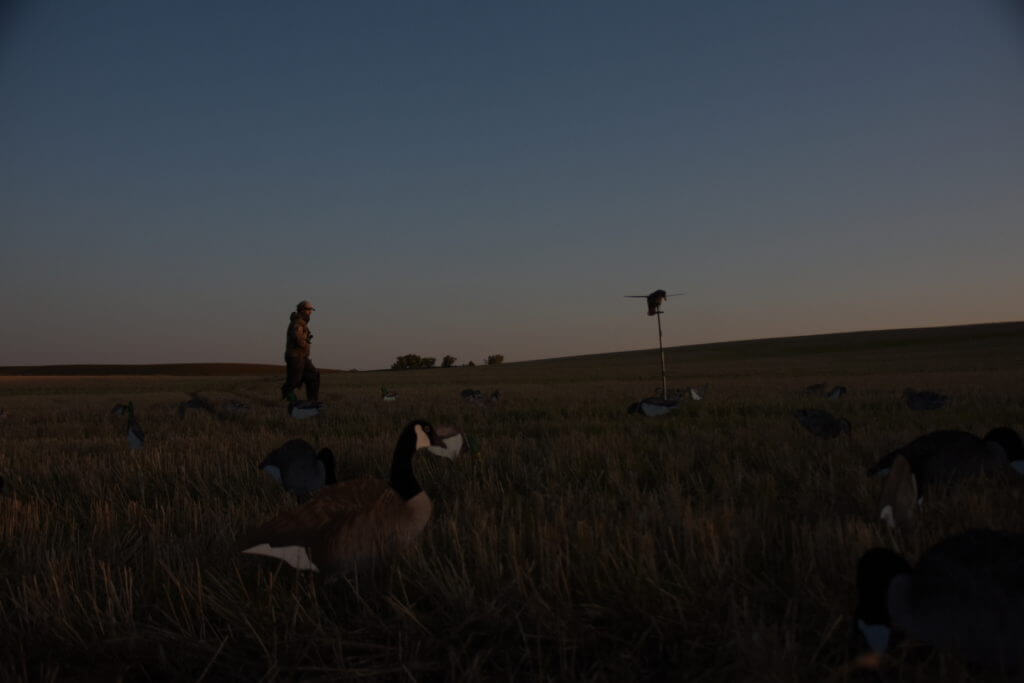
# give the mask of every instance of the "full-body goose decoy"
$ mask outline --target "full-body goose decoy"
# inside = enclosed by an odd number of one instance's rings
[[[665,415],[678,409],[681,401],[670,399],[664,399],[660,397],[649,397],[632,404],[627,409],[628,414],[640,414],[652,417]]]
[[[858,603],[855,616],[858,628],[873,651],[881,653],[888,648],[891,631],[897,629],[936,648],[957,652],[968,661],[1005,672],[1020,672],[1024,657],[1024,535],[987,530],[972,530],[945,539],[926,551],[913,568],[904,558],[887,549],[877,548],[868,551],[860,558],[857,568]]]
[[[326,408],[326,404],[318,401],[295,401],[288,404],[288,414],[295,419],[305,419],[319,416]]]
[[[699,401],[704,399],[709,386],[707,383],[702,386],[698,387],[688,387],[687,390],[689,394],[690,399],[695,401]]]
[[[381,389],[381,397],[383,401],[390,402],[396,401],[398,397],[398,392],[391,390],[389,390],[382,386]]]
[[[827,392],[826,397],[831,400],[836,400],[842,397],[847,393],[847,389],[845,386],[837,385]]]
[[[794,415],[803,427],[813,434],[821,438],[835,438],[842,434],[849,434],[851,430],[851,424],[845,419],[836,417],[825,411],[810,409],[803,409],[795,411]]]
[[[365,478],[342,482],[322,489],[307,503],[286,511],[247,534],[239,541],[242,552],[279,558],[297,569],[333,573],[342,572],[367,563],[406,546],[420,534],[431,516],[432,503],[415,478],[412,463],[414,454],[421,449],[445,445],[428,422],[417,420],[407,425],[400,435],[394,452],[389,480]]]
[[[890,453],[883,457],[867,471],[869,476],[886,475],[896,459],[901,456],[907,460],[916,478],[919,494],[923,495],[930,485],[941,483],[947,484],[964,478],[1003,471],[1009,467],[1024,474],[1024,446],[1019,435],[1011,428],[1002,427],[991,430],[983,439],[964,431],[944,430],[929,433]]]
[[[948,397],[932,391],[916,391],[910,388],[906,388],[903,394],[908,407],[913,410],[935,410],[944,407],[948,401]]]
[[[191,393],[189,399],[179,404],[178,411],[179,418],[184,418],[189,411],[206,412],[210,414],[214,414],[214,407],[206,398],[201,396],[197,393]]]
[[[285,490],[294,494],[300,503],[305,502],[313,492],[326,486],[337,484],[335,456],[329,448],[323,448],[318,452],[304,439],[293,439],[273,451],[260,463],[259,468],[282,485]]]
[[[453,460],[458,457],[476,451],[470,439],[465,433],[453,427],[437,427],[436,432],[444,445],[436,446],[430,446],[427,450],[435,455]]]

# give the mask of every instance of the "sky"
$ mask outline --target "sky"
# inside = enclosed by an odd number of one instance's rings
[[[300,299],[313,300],[313,361],[322,368],[387,368],[397,355],[455,356],[460,364],[498,353],[511,361],[656,347],[656,326],[642,300],[622,298],[660,288],[686,295],[668,299],[663,320],[666,345],[820,333],[1024,319],[1024,12],[1018,2],[971,0],[684,3],[680,2],[272,1],[40,0],[0,5],[0,365],[207,362],[281,363],[288,316]]]

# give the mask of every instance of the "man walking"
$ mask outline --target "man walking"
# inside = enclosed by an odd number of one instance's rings
[[[304,300],[297,305],[295,312],[291,313],[286,339],[285,359],[287,377],[281,389],[282,397],[293,403],[298,402],[294,392],[297,388],[304,384],[308,401],[318,401],[320,374],[311,361],[310,356],[310,345],[312,337],[308,326],[311,312],[315,310],[310,301]]]

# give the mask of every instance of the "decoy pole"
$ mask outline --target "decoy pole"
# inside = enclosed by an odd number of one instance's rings
[[[662,328],[660,320],[662,312],[659,304],[656,310],[658,329],[659,347],[661,363],[662,387],[663,389],[662,398],[668,400],[667,389],[667,378],[665,358],[662,339]]]

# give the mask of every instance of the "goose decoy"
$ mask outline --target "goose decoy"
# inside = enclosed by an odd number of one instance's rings
[[[875,548],[864,553],[857,565],[858,602],[855,617],[858,628],[873,651],[883,653],[887,650],[892,630],[897,629],[936,648],[958,652],[968,662],[1007,672],[1019,672],[1024,660],[1024,577],[1024,534],[975,529],[947,538],[925,551],[913,569],[906,559],[887,549]]]
[[[130,410],[128,404],[115,404],[111,411],[111,415],[120,416],[128,415]]]
[[[485,396],[481,391],[468,388],[460,391],[460,396],[465,400],[469,402],[475,402],[484,400]]]
[[[381,396],[383,401],[390,402],[397,401],[398,395],[397,391],[389,390],[382,386],[381,389]]]
[[[145,435],[138,423],[135,417],[132,401],[128,403],[128,409],[129,422],[126,434],[129,444],[132,449],[141,449],[144,444]]]
[[[205,398],[196,393],[190,393],[190,399],[179,404],[178,413],[179,418],[184,418],[186,414],[189,410],[200,411],[204,411],[214,415],[214,409],[211,403]]]
[[[288,414],[295,419],[305,419],[318,416],[326,409],[326,404],[318,401],[296,401],[289,403],[288,410]]]
[[[908,406],[911,410],[935,410],[944,407],[948,401],[948,397],[932,391],[916,391],[910,388],[906,388],[903,395]]]
[[[453,460],[458,457],[475,451],[469,437],[460,430],[453,427],[437,427],[436,432],[443,445],[430,446],[426,449],[435,455]]]
[[[691,399],[691,400],[698,401],[703,400],[710,385],[706,384],[700,387],[688,387],[687,390]]]
[[[432,502],[416,480],[412,467],[413,456],[422,449],[445,445],[428,422],[416,419],[404,428],[395,447],[389,480],[363,478],[343,482],[321,489],[309,502],[284,512],[245,535],[239,543],[242,552],[279,558],[297,569],[317,571],[327,574],[343,572],[370,563],[388,553],[400,550],[411,543],[425,527],[431,516]]]
[[[896,458],[887,476],[879,504],[880,512],[880,518],[891,528],[905,525],[911,521],[919,504],[918,490],[915,476],[908,460],[901,455]]]
[[[832,400],[836,400],[844,396],[847,392],[847,388],[844,386],[835,386],[826,394],[826,398]]]
[[[650,397],[638,402],[634,403],[629,406],[627,410],[628,414],[641,414],[652,417],[665,415],[677,409],[681,401],[669,399],[665,399],[658,397]]]
[[[901,456],[907,460],[915,476],[921,496],[930,485],[938,483],[948,484],[968,477],[998,472],[1010,467],[1020,473],[1024,473],[1024,447],[1018,434],[1010,428],[1002,427],[991,430],[984,438],[959,430],[943,430],[929,433],[890,453],[883,457],[867,471],[868,476],[886,475],[897,458]]]
[[[813,434],[821,438],[835,438],[842,434],[849,434],[851,430],[851,424],[845,419],[836,417],[825,411],[810,409],[803,409],[795,411],[794,415],[803,427]]]
[[[259,468],[282,485],[285,490],[296,495],[299,503],[305,502],[314,491],[337,483],[335,456],[329,448],[323,448],[318,452],[304,439],[293,439],[273,451],[260,463]]]
[[[496,406],[500,401],[502,397],[502,394],[500,390],[495,390],[489,397],[484,400],[484,405],[491,407]]]

